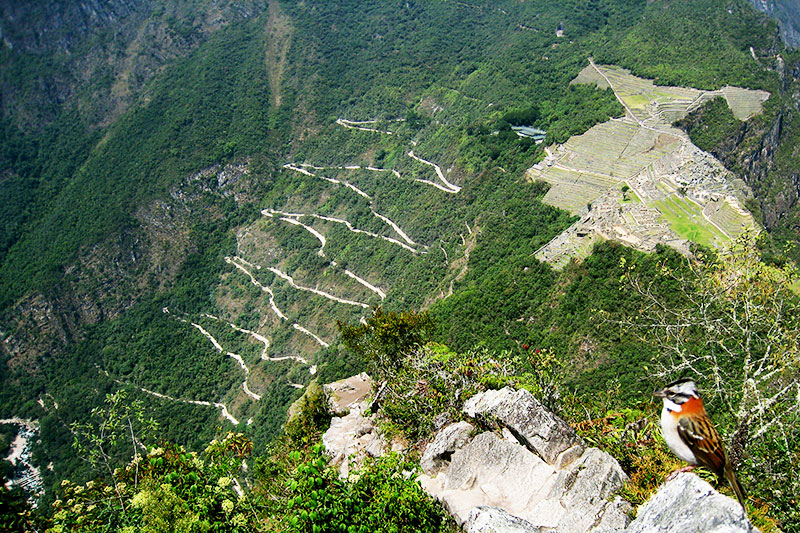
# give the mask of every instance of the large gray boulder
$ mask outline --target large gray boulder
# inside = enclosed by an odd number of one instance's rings
[[[478,435],[452,454],[450,465],[434,477],[423,475],[418,478],[424,489],[440,500],[457,522],[466,525],[475,507],[489,507],[498,508],[540,530],[568,533],[587,533],[604,524],[605,531],[620,530],[628,524],[627,512],[629,507],[619,499],[610,500],[611,494],[622,487],[627,478],[613,458],[596,449],[589,449],[565,470],[559,470],[520,444],[513,435],[503,438],[492,432],[486,432]],[[492,521],[497,531],[504,531]]]
[[[612,495],[625,485],[628,478],[617,461],[610,455],[596,448],[589,448],[573,463],[567,469],[558,471],[557,477],[548,497],[538,511],[547,513],[552,523],[557,523],[557,529],[561,531],[592,531],[599,527],[604,531],[622,529],[628,524],[630,505],[618,498],[612,500]],[[553,501],[558,501],[558,508],[549,504]]]
[[[663,485],[653,497],[640,507],[636,518],[625,532],[632,533],[658,532],[663,533],[751,533],[759,531],[750,522],[739,503],[735,500],[719,493],[709,484],[693,474],[682,473]]]
[[[441,469],[447,466],[453,453],[458,449],[462,447],[470,440],[472,435],[475,430],[474,426],[465,421],[461,421],[450,425],[441,430],[427,447],[420,461],[420,464],[424,472],[429,475],[433,475]]]
[[[512,431],[519,440],[548,463],[552,465],[557,463],[562,453],[576,446],[583,447],[583,442],[569,425],[546,408],[527,390],[515,390],[507,387],[500,390],[491,390],[475,395],[465,403],[463,410],[468,416],[485,420],[496,420]],[[581,453],[574,453],[576,458]]]
[[[446,491],[451,491],[448,499],[453,512],[466,519],[469,509],[462,508],[461,502],[471,503],[472,499],[479,496],[485,504],[500,507],[517,516],[524,516],[526,511],[535,502],[546,497],[555,480],[555,470],[516,442],[500,438],[496,434],[487,432],[477,436],[465,447],[454,453],[444,486]]]
[[[512,515],[500,508],[483,506],[472,508],[463,526],[465,533],[540,533],[541,529],[522,519]]]

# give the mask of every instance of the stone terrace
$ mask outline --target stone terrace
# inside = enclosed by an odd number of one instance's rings
[[[708,100],[720,96],[725,97],[736,117],[747,118],[759,112],[769,93],[729,87],[716,91],[703,91],[691,88],[655,86],[652,81],[639,78],[618,67],[598,66],[591,62],[571,83],[593,83],[601,87],[611,87],[626,110],[626,117],[596,125],[583,134],[571,138],[562,145],[546,148],[547,157],[527,171],[527,179],[544,181],[552,185],[543,201],[581,217],[579,221],[536,252],[536,257],[561,268],[573,257],[580,258],[588,256],[594,243],[601,238],[618,240],[637,249],[651,252],[659,242],[688,253],[688,241],[674,232],[664,217],[676,214],[659,212],[659,206],[674,206],[669,199],[681,194],[698,206],[697,213],[692,213],[691,222],[705,228],[705,234],[714,234],[714,245],[720,245],[755,225],[752,216],[741,206],[749,191],[740,180],[735,180],[714,157],[694,146],[684,132],[670,124]],[[630,189],[630,199],[623,198],[621,189],[626,184]]]

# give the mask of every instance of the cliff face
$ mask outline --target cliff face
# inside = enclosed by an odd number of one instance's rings
[[[750,0],[754,7],[760,11],[764,12],[778,21],[781,33],[781,36],[786,44],[795,48],[800,47],[800,0]]]
[[[216,165],[189,176],[164,199],[158,199],[140,207],[135,214],[135,225],[111,235],[103,241],[82,249],[77,260],[64,268],[61,283],[48,293],[35,293],[19,301],[9,313],[1,334],[0,353],[7,352],[9,368],[36,372],[42,356],[60,354],[70,342],[81,338],[84,326],[115,317],[133,306],[145,295],[169,286],[174,280],[188,255],[197,250],[191,239],[191,228],[194,223],[224,217],[214,200],[231,196],[236,203],[251,199],[244,196],[249,187],[246,165]]]
[[[4,46],[21,51],[41,53],[59,51],[69,53],[88,35],[102,30],[104,26],[111,24],[125,24],[126,20],[133,16],[139,17],[151,9],[152,2],[139,0],[113,0],[107,1],[86,0],[78,2],[5,2],[0,5],[0,13],[2,17],[3,39]]]
[[[129,109],[147,105],[153,79],[168,66],[200,47],[212,34],[234,22],[250,18],[265,7],[254,1],[154,2],[150,0],[83,0],[79,1],[31,2],[0,1],[0,125],[7,136],[0,151],[0,196],[9,202],[5,209],[17,213],[0,225],[0,260],[27,225],[35,225],[74,171],[113,134],[107,129],[102,142],[97,131],[111,125]],[[10,353],[9,366],[36,369],[40,355],[59,353],[67,343],[79,337],[82,326],[113,317],[134,305],[144,293],[170,285],[190,248],[188,240],[191,218],[219,215],[197,207],[197,186],[189,179],[168,198],[132,207],[128,226],[80,250],[69,264],[54,266],[53,275],[61,280],[53,290],[26,295],[3,317],[0,350]],[[63,147],[66,154],[61,158],[46,155]],[[49,171],[72,157],[72,161],[60,170]],[[17,147],[31,145],[21,156]]]
[[[255,2],[191,2],[153,2],[149,0],[84,0],[79,2],[0,2],[0,63],[5,74],[0,75],[0,100],[4,117],[12,116],[24,129],[39,128],[54,119],[63,104],[78,104],[82,116],[93,126],[107,125],[128,108],[152,77],[169,62],[185,55],[204,41],[207,36],[233,21],[250,17],[258,11]],[[31,69],[32,64],[42,67]]]

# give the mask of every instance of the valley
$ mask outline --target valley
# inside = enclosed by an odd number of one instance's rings
[[[287,433],[287,410],[301,397],[313,399],[319,386],[375,366],[373,343],[361,354],[344,340],[342,331],[373,327],[383,316],[389,337],[418,318],[425,332],[410,343],[434,342],[438,346],[395,402],[447,401],[434,368],[459,361],[456,394],[527,383],[535,389],[557,374],[565,406],[595,401],[584,413],[641,408],[649,399],[658,352],[619,325],[647,306],[621,286],[634,265],[658,284],[701,246],[720,251],[746,233],[776,239],[771,251],[792,240],[796,155],[789,147],[797,125],[792,96],[798,58],[782,48],[774,25],[742,1],[683,3],[635,0],[544,2],[328,2],[198,2],[194,5],[116,1],[78,13],[67,5],[23,10],[31,29],[10,28],[11,18],[0,21],[1,92],[0,193],[8,201],[0,230],[0,415],[38,423],[39,441],[30,440],[31,462],[40,472],[47,506],[64,491],[61,480],[88,481],[96,468],[75,452],[73,425],[90,421],[109,396],[122,390],[159,425],[157,442],[173,442],[197,454],[234,433],[252,443],[251,474],[268,478],[273,450],[301,434],[305,454],[325,416],[314,410]],[[406,406],[392,413],[402,434]],[[91,54],[113,58],[105,68]]]
[[[397,166],[384,168],[358,158],[327,166],[313,159],[283,163],[281,167],[305,193],[261,210],[259,220],[236,231],[236,255],[223,258],[233,269],[218,288],[217,308],[200,316],[226,324],[246,337],[252,370],[236,352],[227,351],[203,325],[191,323],[217,351],[237,361],[246,379],[226,396],[248,414],[263,396],[247,385],[249,375],[265,384],[270,371],[269,362],[293,360],[301,365],[321,364],[317,350],[330,348],[336,338],[330,316],[364,322],[370,308],[393,300],[401,271],[388,265],[380,269],[349,259],[350,246],[358,245],[361,258],[388,252],[403,258],[401,264],[418,263],[433,250],[441,253],[448,268],[433,286],[451,286],[455,274],[450,268],[468,253],[463,233],[449,251],[441,246],[447,241],[423,225],[404,229],[402,220],[414,220],[414,215],[396,203],[390,217],[380,212],[380,206],[393,205],[386,193],[387,180],[402,186],[404,202],[414,205],[434,191],[442,196],[435,210],[446,209],[450,196],[461,194],[463,187],[448,180],[440,165],[417,155],[413,149],[426,143],[423,137],[408,138],[401,119],[350,120],[339,117],[334,123],[367,144],[381,143],[381,136],[391,136],[399,157]],[[625,109],[625,116],[601,123],[559,145],[544,146],[545,158],[526,172],[527,179],[547,182],[550,186],[542,201],[578,216],[577,221],[534,252],[537,259],[562,269],[571,261],[585,259],[599,240],[614,240],[649,253],[662,243],[688,255],[691,242],[717,249],[756,225],[743,203],[750,191],[714,158],[693,145],[686,134],[670,124],[707,100],[724,96],[734,113],[746,118],[758,113],[768,93],[730,88],[712,91],[656,86],[615,66],[599,66],[591,60],[572,82],[610,87]],[[243,414],[232,416],[229,407],[222,408],[223,417],[236,425]],[[242,328],[241,309],[249,309],[246,320],[254,330]],[[261,298],[243,290],[243,282],[260,290]],[[262,346],[260,358],[254,358],[252,343]],[[304,387],[302,383],[286,381],[283,386]],[[423,244],[415,234],[432,235]]]

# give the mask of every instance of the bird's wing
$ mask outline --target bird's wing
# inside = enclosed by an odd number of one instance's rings
[[[722,475],[726,461],[726,457],[719,434],[712,424],[708,416],[685,416],[678,421],[678,432],[681,438],[694,453],[700,465],[708,467],[718,475]]]

